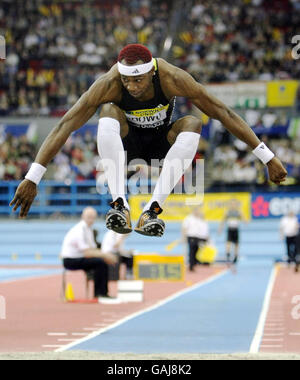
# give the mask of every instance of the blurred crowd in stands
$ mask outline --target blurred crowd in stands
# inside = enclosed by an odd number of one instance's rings
[[[204,176],[211,186],[223,186],[227,185],[250,186],[266,185],[268,181],[266,167],[259,162],[244,143],[236,139],[230,141],[232,137],[228,135],[228,140],[224,139],[214,150],[212,155],[209,151],[209,143],[203,140],[196,158],[202,158],[211,156],[210,165],[204,169],[210,171]],[[73,181],[95,180],[100,169],[95,136],[89,130],[85,133],[73,135],[68,139],[65,145],[49,166],[44,178],[46,180],[56,180],[67,184]],[[23,179],[36,155],[37,146],[28,140],[25,135],[18,137],[8,136],[0,145],[0,180],[18,180]],[[287,185],[300,185],[300,146],[296,140],[280,137],[272,138],[264,136],[261,137],[276,154],[284,164],[288,171]]]
[[[93,180],[96,178],[99,158],[96,141],[96,137],[88,131],[84,134],[72,135],[67,141],[63,148],[55,157],[53,163],[49,165],[45,179],[53,179],[57,181],[63,181],[71,182],[69,181]]]
[[[168,31],[168,22],[173,1],[163,0],[110,0],[100,1],[68,0],[62,1],[30,0],[26,1],[2,0],[0,4],[0,35],[5,35],[7,55],[5,63],[0,63],[0,115],[43,115],[60,116],[70,108],[95,79],[105,72],[115,63],[118,52],[125,44],[138,42],[146,44],[155,56],[159,55]],[[230,0],[194,0],[187,4],[192,4],[183,24],[177,26],[178,39],[173,50],[173,62],[184,68],[202,83],[256,79],[267,80],[275,78],[300,78],[300,69],[296,61],[291,58],[291,37],[299,32],[300,18],[300,9],[299,2],[295,0],[238,0],[234,2]]]
[[[0,180],[22,180],[26,174],[29,168],[35,157],[36,152],[36,148],[35,144],[29,141],[26,135],[18,136],[6,135],[5,137],[1,135],[0,142]]]
[[[229,185],[244,186],[245,184],[249,188],[259,186],[263,186],[268,184],[268,179],[266,167],[258,160],[255,157],[249,149],[246,144],[236,139],[231,144],[225,143],[217,147],[214,152],[210,178],[212,186]],[[300,151],[299,142],[294,140],[280,137],[274,138],[270,138],[266,136],[261,136],[261,140],[265,142],[281,161],[282,161],[288,172],[288,176],[285,185],[300,185]]]
[[[0,64],[0,116],[9,115],[41,115],[60,116],[75,103],[79,97],[98,77],[109,69],[116,61],[118,52],[125,44],[138,42],[146,44],[156,57],[163,36],[167,34],[168,20],[168,1],[148,0],[121,0],[89,1],[79,0],[62,1],[30,0],[26,1],[2,0],[0,4],[0,35],[5,35],[7,55],[5,62]]]
[[[116,62],[118,52],[125,44],[138,42],[147,45],[155,56],[159,55],[168,32],[169,20],[173,2],[169,0],[66,0],[62,1],[30,0],[26,1],[2,0],[0,4],[0,35],[5,35],[7,59],[0,63],[0,116],[62,116],[77,100],[84,91]],[[291,37],[299,34],[300,16],[300,3],[296,0],[214,0],[190,0],[191,6],[183,24],[177,26],[177,35],[171,54],[173,63],[187,70],[198,80],[203,83],[244,80],[265,80],[293,78],[300,78],[300,60],[293,60],[291,54]],[[217,142],[217,148],[210,152],[210,142],[202,148],[199,157],[213,156],[212,164],[209,168],[211,183],[216,185],[229,183],[263,184],[267,182],[265,167],[256,160],[244,144],[236,140],[232,141],[226,140]],[[94,135],[89,132],[71,136],[62,150],[49,167],[45,179],[54,179],[60,181],[95,179],[97,171],[98,155]],[[25,136],[18,138],[9,135],[0,145],[0,180],[22,179],[34,159],[37,148]],[[299,140],[278,136],[265,138],[270,146],[287,167],[291,184],[299,182],[300,158]],[[176,118],[190,110],[190,105],[178,98]]]
[[[292,58],[291,51],[293,46],[291,40],[293,36],[299,34],[300,16],[300,3],[296,0],[240,0],[232,2],[231,0],[194,0],[192,9],[180,31],[173,52],[175,63],[190,72],[195,78],[203,83],[243,80],[265,80],[295,78],[300,78],[300,65]]]

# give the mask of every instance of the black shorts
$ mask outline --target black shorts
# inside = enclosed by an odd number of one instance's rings
[[[236,243],[236,245],[239,241],[239,233],[238,229],[231,229],[229,228],[227,232],[227,241],[229,242]]]
[[[173,123],[169,124],[171,125],[165,126],[160,126],[159,129],[142,129],[135,127],[129,125],[129,131],[128,135],[124,138],[122,140],[124,148],[127,154],[127,165],[131,161],[135,159],[141,159],[145,161],[148,165],[151,165],[151,160],[154,160],[160,161],[164,159],[169,150],[171,146],[167,139],[167,135],[172,127]]]

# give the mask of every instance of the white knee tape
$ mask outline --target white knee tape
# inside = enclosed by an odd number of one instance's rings
[[[113,132],[114,133],[120,134],[120,125],[119,121],[113,118],[107,117],[102,117],[104,118],[100,118],[98,124],[98,137],[100,133],[101,134],[105,134]]]
[[[182,132],[177,136],[176,141],[175,140],[176,145],[188,150],[192,150],[197,149],[199,144],[200,134],[193,132],[188,131],[186,132]]]

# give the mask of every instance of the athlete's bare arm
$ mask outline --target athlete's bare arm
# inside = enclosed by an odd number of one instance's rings
[[[115,65],[111,70],[96,81],[94,83],[80,98],[72,108],[66,113],[57,126],[52,130],[43,143],[38,153],[35,161],[46,167],[65,143],[70,134],[84,125],[95,113],[98,107],[102,104],[116,101],[118,96],[121,82],[117,78]]]
[[[116,102],[119,100],[121,84],[116,64],[110,71],[98,79],[94,83],[80,98],[76,103],[64,116],[56,126],[52,130],[43,143],[37,154],[35,161],[45,167],[48,165],[65,143],[72,132],[78,129],[86,123],[94,114],[100,105],[109,102]],[[14,197],[9,206],[14,206],[13,211],[15,211],[21,206],[20,217],[26,216],[37,193],[37,185],[30,180],[24,179],[20,184],[17,189]]]
[[[211,118],[219,120],[228,131],[245,143],[253,150],[259,145],[260,141],[256,135],[244,120],[237,114],[214,96],[208,93],[204,86],[199,83],[189,74],[185,71],[174,66],[159,58],[159,64],[162,87],[167,97],[179,96],[188,98],[193,104]],[[278,158],[275,157],[267,163],[270,180],[277,184],[285,180],[287,172]]]

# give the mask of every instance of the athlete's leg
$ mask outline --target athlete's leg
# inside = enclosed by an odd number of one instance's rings
[[[144,208],[144,211],[148,210],[153,202],[157,202],[160,207],[171,192],[182,176],[187,168],[190,166],[195,155],[199,144],[200,135],[202,128],[201,120],[193,116],[185,116],[174,123],[167,137],[170,144],[172,145],[167,154],[164,160],[164,162],[158,181],[156,185],[151,199]]]
[[[104,171],[112,197],[112,204],[113,209],[107,214],[106,221],[107,228],[112,229],[117,232],[122,233],[126,233],[131,232],[131,226],[129,214],[129,207],[125,195],[125,153],[121,137],[125,137],[128,132],[128,127],[125,116],[121,109],[112,103],[107,103],[102,106],[98,127],[98,134],[97,138],[98,150]]]
[[[238,260],[239,249],[239,245],[238,243],[234,243],[234,255],[233,264],[236,264]]]
[[[196,264],[197,264],[196,255],[198,248],[198,239],[189,237],[188,239],[189,251],[189,270],[192,271],[193,271]]]
[[[145,206],[142,214],[135,229],[136,232],[146,235],[155,236],[162,236],[164,229],[164,222],[156,217],[161,213],[163,203],[183,175],[186,169],[190,166],[198,148],[201,130],[202,128],[200,120],[192,116],[186,116],[176,121],[169,132],[167,137],[171,146],[164,160],[162,169],[151,199]]]
[[[228,264],[230,262],[231,250],[231,243],[232,242],[228,241],[226,243],[226,258]]]

